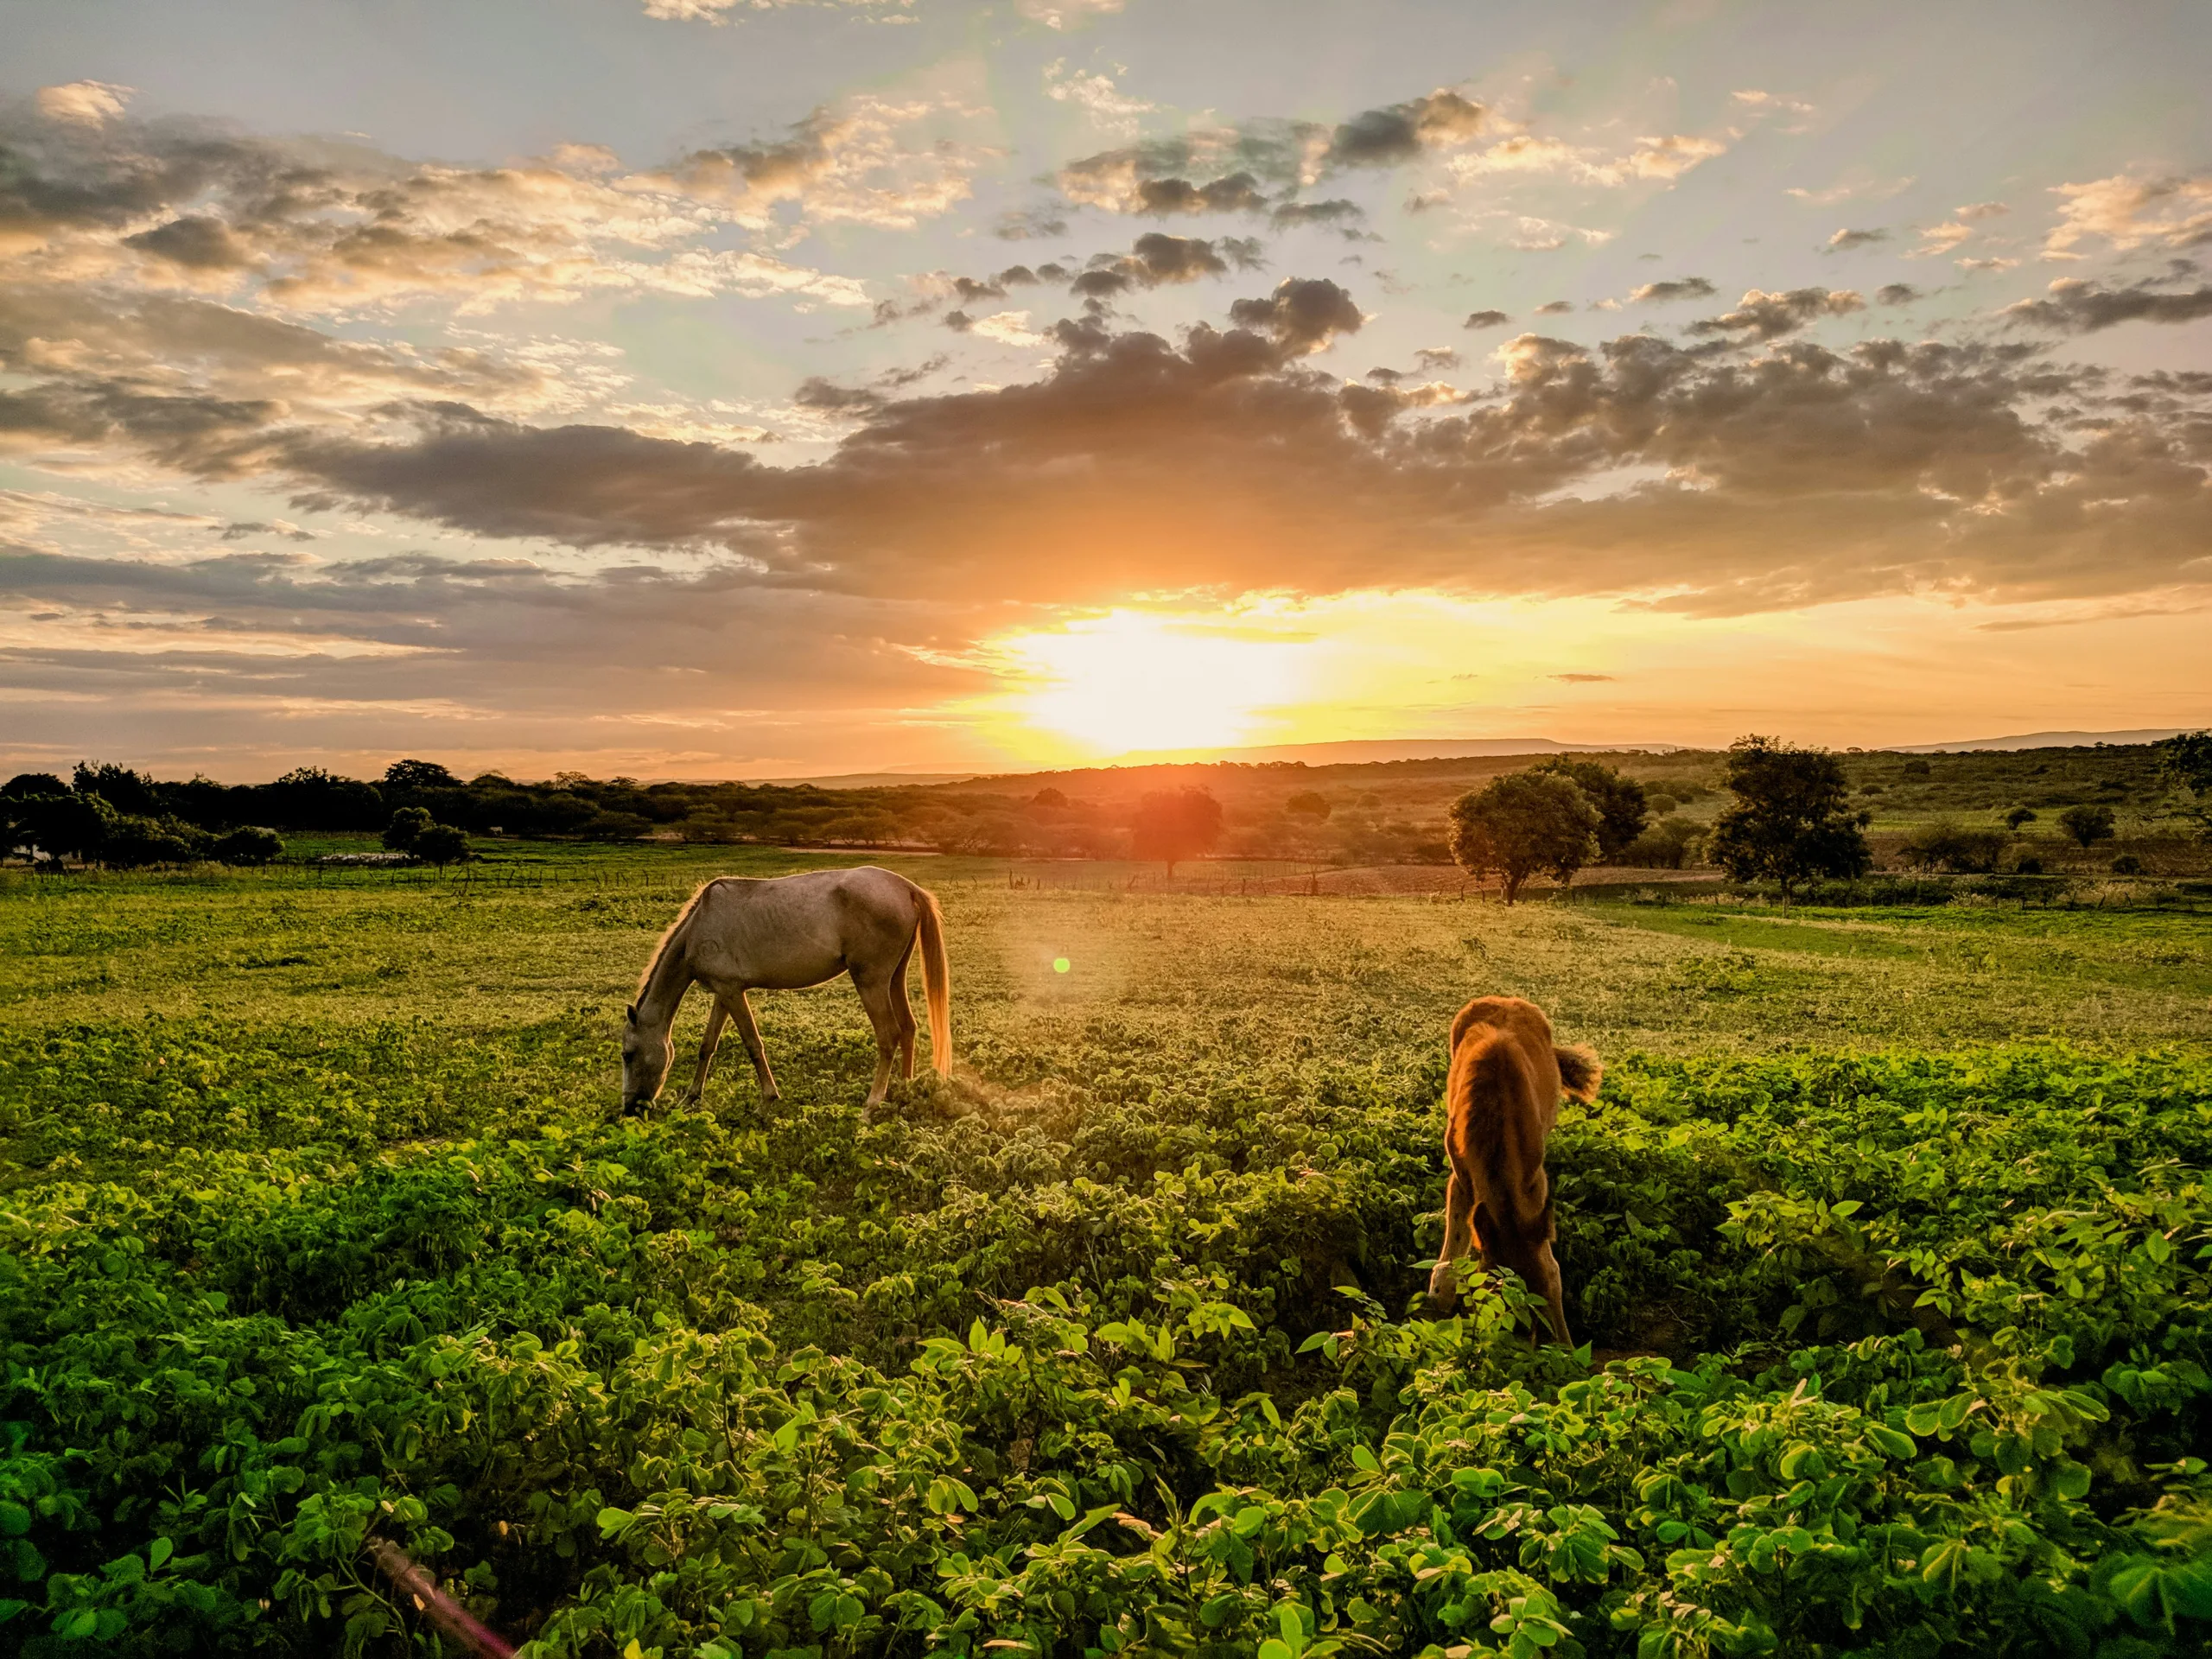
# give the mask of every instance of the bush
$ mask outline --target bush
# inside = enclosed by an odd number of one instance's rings
[[[2111,806],[2100,804],[2077,804],[2059,814],[2058,823],[2062,831],[2086,851],[2096,842],[2112,838],[2114,833],[2114,815]]]
[[[2115,857],[2111,863],[2111,873],[2120,875],[2139,875],[2144,873],[2144,866],[2140,858],[2133,853],[2124,853]]]
[[[467,861],[470,856],[466,832],[449,825],[432,824],[416,836],[410,849],[414,855],[440,868],[452,863]]]
[[[112,868],[127,868],[190,862],[200,857],[209,840],[205,832],[176,818],[126,815],[117,817],[99,852],[100,860]]]
[[[276,832],[265,827],[250,826],[235,829],[216,840],[210,850],[213,857],[225,864],[238,866],[264,866],[282,856],[286,846]]]
[[[382,844],[388,851],[413,852],[421,836],[434,827],[434,818],[427,809],[418,806],[405,806],[395,810],[383,833]]]
[[[1900,849],[1899,859],[1909,868],[1938,870],[1955,874],[1985,873],[1995,870],[2008,845],[2008,838],[2003,831],[1970,828],[1945,818],[1913,833]]]
[[[1624,850],[1618,861],[1623,865],[1643,868],[1678,869],[1694,863],[1705,837],[1702,830],[1684,819],[1667,818],[1640,834]]]

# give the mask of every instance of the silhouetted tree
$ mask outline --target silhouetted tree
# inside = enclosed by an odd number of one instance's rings
[[[118,764],[79,762],[74,772],[73,788],[78,794],[99,796],[121,814],[143,816],[158,815],[162,805],[152,778]]]
[[[2162,773],[2169,783],[2186,794],[2191,812],[2197,818],[2202,834],[2212,839],[2212,729],[2179,734],[2158,744]]]
[[[383,784],[387,790],[410,790],[460,787],[461,780],[442,764],[415,759],[404,759],[392,763],[384,774]]]
[[[1179,791],[1146,793],[1132,822],[1133,851],[1138,859],[1163,861],[1171,880],[1177,863],[1210,851],[1220,840],[1224,810],[1208,791],[1188,787]]]
[[[1616,863],[1643,831],[1650,816],[1644,785],[1600,762],[1567,755],[1554,755],[1539,761],[1529,770],[1566,777],[1580,787],[1601,816],[1597,833],[1601,862]]]
[[[1752,734],[1738,740],[1729,751],[1723,780],[1737,798],[1718,818],[1707,852],[1736,880],[1771,880],[1781,887],[1785,909],[1796,886],[1813,876],[1856,877],[1872,867],[1872,854],[1862,830],[1872,815],[1847,808],[1848,783],[1840,760],[1825,750],[1789,747],[1772,738]]]
[[[1450,844],[1454,861],[1478,876],[1496,869],[1503,878],[1504,903],[1511,906],[1529,876],[1545,871],[1564,884],[1598,853],[1601,814],[1578,784],[1556,773],[1533,770],[1501,776],[1481,790],[1461,796],[1450,809]]]
[[[13,801],[43,797],[56,797],[70,792],[70,785],[51,772],[25,772],[15,775],[0,786],[0,800]]]
[[[2057,821],[2062,831],[2086,851],[2097,842],[2113,838],[2114,832],[2114,814],[2111,806],[2100,804],[2078,804],[2069,808],[2060,814]]]
[[[1332,806],[1327,798],[1318,791],[1304,791],[1290,796],[1284,803],[1284,811],[1290,816],[1309,817],[1319,823],[1325,822],[1331,817]]]

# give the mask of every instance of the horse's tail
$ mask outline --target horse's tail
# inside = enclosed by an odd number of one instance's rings
[[[944,940],[940,908],[934,895],[926,889],[916,887],[918,934],[931,1036],[932,1066],[940,1076],[950,1076],[951,1066],[949,967]]]

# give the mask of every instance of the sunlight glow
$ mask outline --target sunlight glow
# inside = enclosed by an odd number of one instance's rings
[[[1138,749],[1229,746],[1249,741],[1264,727],[1264,711],[1299,699],[1313,642],[1220,623],[1117,610],[1102,616],[1072,621],[1058,628],[1011,635],[993,642],[1004,675],[1020,684],[1006,709],[1019,723],[1108,756]]]

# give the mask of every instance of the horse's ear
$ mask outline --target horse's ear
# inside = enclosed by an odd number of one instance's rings
[[[637,1023],[637,1006],[632,1002],[626,1007],[626,1021],[630,1026],[634,1027]]]

